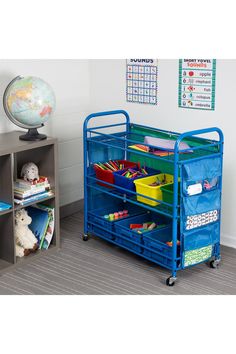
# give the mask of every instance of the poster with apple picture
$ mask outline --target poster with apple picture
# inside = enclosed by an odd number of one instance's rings
[[[215,110],[215,88],[216,66],[216,59],[179,59],[179,97],[178,101],[181,108],[199,109],[206,110]]]

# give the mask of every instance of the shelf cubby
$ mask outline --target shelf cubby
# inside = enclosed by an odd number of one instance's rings
[[[22,132],[12,132],[10,133],[0,134],[0,201],[10,204],[13,208],[6,210],[0,211],[0,272],[5,271],[12,266],[32,261],[36,258],[59,248],[60,244],[59,212],[58,173],[57,140],[53,138],[48,138],[45,140],[32,142],[22,141],[18,139]],[[48,250],[41,250],[24,257],[18,259],[15,254],[15,238],[14,225],[15,211],[36,204],[44,204],[55,208],[55,229],[52,241]],[[53,194],[54,195],[31,202],[24,206],[14,204],[14,193],[13,189],[15,180],[20,177],[22,166],[28,162],[33,162],[38,166],[40,175],[48,177]]]
[[[31,148],[33,149],[17,152],[15,155],[15,162],[14,177],[19,179],[21,172],[22,167],[26,163],[31,162],[35,163],[38,167],[40,176],[47,176],[50,181],[51,188],[54,189],[55,187],[55,171],[54,164],[55,166],[54,148],[54,144],[43,146],[39,148]]]

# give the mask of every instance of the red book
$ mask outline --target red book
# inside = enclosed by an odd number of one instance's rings
[[[134,229],[143,228],[143,224],[130,224],[130,229]]]

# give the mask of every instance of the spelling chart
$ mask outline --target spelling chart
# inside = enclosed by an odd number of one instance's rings
[[[146,104],[157,105],[157,85],[158,63],[158,59],[127,59],[126,72],[126,97],[128,102],[133,102],[142,104]]]
[[[216,64],[216,59],[179,59],[179,107],[186,108],[190,108],[208,110],[215,110],[215,86]]]

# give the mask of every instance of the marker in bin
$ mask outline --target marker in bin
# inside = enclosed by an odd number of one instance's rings
[[[117,220],[121,218],[129,216],[128,215],[128,210],[122,210],[124,211],[119,211],[117,212],[111,213],[108,215],[104,215],[104,219],[108,221],[112,221]]]
[[[149,186],[154,187],[163,185],[167,184],[167,181],[165,173],[164,176],[162,180],[160,180],[160,179],[157,175],[156,180],[156,181],[150,184],[149,185]]]
[[[109,161],[104,163],[98,162],[99,163],[94,163],[94,166],[103,170],[106,170],[114,172],[120,170],[124,169],[124,164],[120,164],[117,160],[109,160]]]
[[[132,178],[144,176],[148,175],[148,173],[145,168],[140,168],[139,170],[135,170],[131,168],[128,169],[121,175],[127,178]]]

